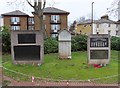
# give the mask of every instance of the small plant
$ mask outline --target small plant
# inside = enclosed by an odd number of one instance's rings
[[[4,80],[2,84],[4,86],[8,86],[11,82],[7,80]]]

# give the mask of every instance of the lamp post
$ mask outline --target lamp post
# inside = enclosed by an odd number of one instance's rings
[[[119,0],[118,5],[118,25],[119,23],[118,28],[118,33],[117,33],[119,37],[120,35],[120,0]]]
[[[92,6],[91,11],[92,9],[91,14],[91,34],[93,34],[93,6],[94,2],[92,2],[92,4],[91,8]]]

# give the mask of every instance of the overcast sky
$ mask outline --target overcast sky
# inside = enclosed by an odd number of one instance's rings
[[[69,16],[68,17],[68,21],[72,22],[76,19],[80,17],[84,16],[88,18],[90,18],[91,10],[91,3],[94,2],[94,19],[98,19],[103,15],[107,14],[107,8],[111,7],[111,5],[114,0],[46,0],[47,4],[46,2],[46,7],[52,7],[52,6],[66,11],[70,12]],[[10,5],[11,4],[7,2],[13,2],[17,0],[0,0],[0,14],[1,14],[12,11],[16,10],[20,10],[30,15],[31,15],[31,11],[33,11],[33,9],[26,3],[25,2],[24,7],[21,3],[20,5],[19,3],[21,1],[23,0],[19,0],[18,1],[18,4],[14,4]],[[112,17],[111,18],[112,20]]]

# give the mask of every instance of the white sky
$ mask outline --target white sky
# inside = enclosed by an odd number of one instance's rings
[[[109,8],[114,0],[46,0],[47,4],[46,2],[46,7],[49,7],[53,5],[53,7],[60,8],[58,9],[64,10],[70,12],[69,16],[68,17],[68,21],[72,22],[78,18],[82,16],[84,16],[88,18],[90,18],[91,10],[91,3],[94,2],[94,19],[99,19],[101,16],[106,14],[107,12],[107,8]],[[7,5],[10,4],[6,2],[13,2],[17,0],[0,0],[0,14],[1,14],[12,11],[16,10],[20,10],[30,15],[31,15],[32,10],[33,11],[32,7],[31,7],[26,3],[24,7],[21,3],[20,5],[18,4]],[[18,0],[18,2],[22,1],[23,0]],[[30,0],[32,1],[34,0]],[[55,1],[55,5],[54,3]]]

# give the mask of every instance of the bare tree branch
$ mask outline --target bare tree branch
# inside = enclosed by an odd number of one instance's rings
[[[44,2],[43,6],[43,10],[45,8],[46,2]]]
[[[27,0],[26,0],[30,6],[34,8],[34,6]]]

